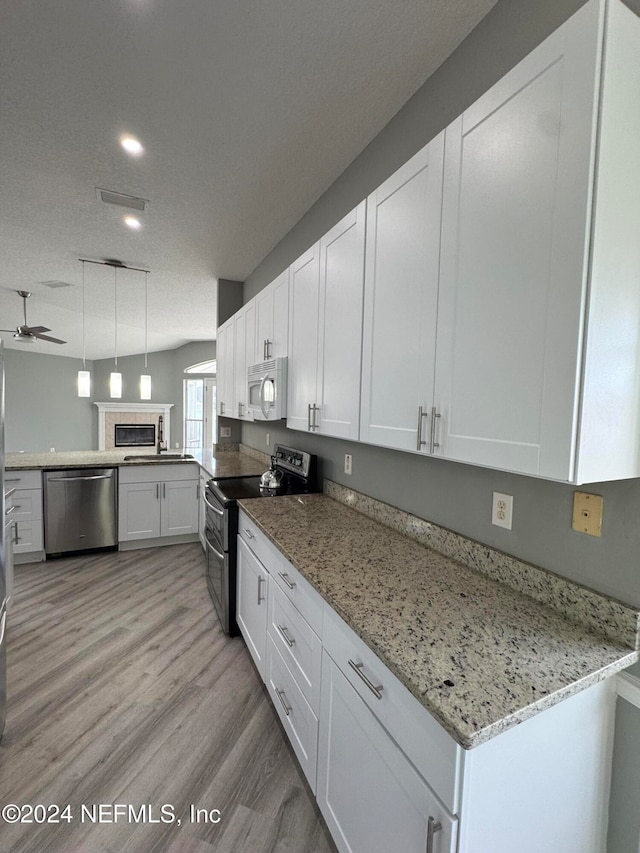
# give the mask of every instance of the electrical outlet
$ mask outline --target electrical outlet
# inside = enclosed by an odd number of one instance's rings
[[[50,452],[55,452],[55,447],[51,447],[50,450]]]
[[[266,434],[266,445],[269,446],[270,444],[270,434],[268,431]]]
[[[231,436],[231,428],[229,427],[221,427],[220,430],[220,437],[223,438],[227,438]]]
[[[351,475],[352,473],[352,454],[345,454],[344,471],[346,474]]]
[[[178,449],[180,445],[179,446],[179,442],[175,442],[175,448]]]
[[[492,524],[511,530],[512,528],[513,502],[513,496],[495,492],[493,492],[492,513]]]

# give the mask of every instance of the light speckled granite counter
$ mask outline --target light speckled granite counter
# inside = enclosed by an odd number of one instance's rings
[[[153,448],[134,450],[128,448],[121,451],[78,451],[43,453],[7,453],[5,459],[5,470],[21,470],[34,469],[47,470],[100,467],[121,467],[135,465],[156,465],[197,463],[212,477],[229,477],[249,475],[260,475],[266,468],[265,462],[239,451],[170,451],[169,453],[191,453],[195,457],[190,460],[174,460],[165,455],[153,460],[135,459],[125,462],[125,456],[146,455],[153,453]]]
[[[614,630],[596,631],[529,597],[411,539],[325,495],[245,500],[240,504],[256,524],[317,589],[325,599],[464,748],[472,748],[584,688],[630,665],[638,658],[636,633],[633,649],[622,639],[606,639]],[[638,613],[618,604],[617,619],[638,626]],[[628,638],[631,633],[627,624],[620,633]]]

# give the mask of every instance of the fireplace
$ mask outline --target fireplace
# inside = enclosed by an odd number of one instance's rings
[[[114,447],[121,447],[155,446],[156,441],[156,428],[154,423],[146,424],[116,424],[114,426]]]
[[[171,447],[171,410],[174,404],[168,403],[128,403],[121,401],[116,403],[110,402],[95,402],[98,412],[98,450],[104,450],[109,451],[126,447],[149,447],[157,441],[159,415],[164,417],[164,439],[167,443],[167,447]],[[142,427],[146,429],[153,427],[155,432],[152,440],[147,432],[146,440],[139,439],[134,442],[133,438],[124,439],[116,445],[116,427]]]

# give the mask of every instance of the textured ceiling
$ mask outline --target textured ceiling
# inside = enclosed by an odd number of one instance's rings
[[[84,0],[0,0],[0,327],[10,329],[22,321],[22,303],[14,290],[29,289],[28,323],[48,326],[66,345],[38,343],[28,350],[76,357],[82,354],[81,257],[121,259],[124,263],[149,268],[149,350],[163,349],[216,336],[216,278],[244,279],[490,9],[496,0],[259,0],[115,0],[88,3]],[[86,267],[86,357],[111,357],[114,351],[114,276],[111,267]],[[141,352],[144,345],[144,274],[118,272],[118,354]],[[96,186],[150,199],[142,231],[132,232],[121,222],[125,211],[96,200]],[[125,132],[139,137],[146,153],[135,160],[124,153],[117,140]],[[71,288],[49,289],[41,281],[69,281]],[[4,334],[5,346],[25,348]]]

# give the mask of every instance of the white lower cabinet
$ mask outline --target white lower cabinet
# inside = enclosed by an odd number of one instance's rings
[[[121,468],[119,478],[119,499],[118,538],[120,543],[133,541],[198,534],[198,495],[199,475],[197,466],[162,466],[161,480],[157,466],[146,466]]]
[[[237,565],[237,622],[261,678],[265,681],[266,665],[266,644],[268,587],[269,575],[265,568],[242,538],[238,536]]]
[[[25,562],[44,559],[43,501],[42,474],[41,470],[27,470],[23,471],[6,471],[5,486],[7,493],[6,506],[7,518],[12,521],[11,533],[13,544],[13,553],[16,562]]]
[[[241,511],[238,546],[238,624],[340,853],[565,853],[602,853],[606,848],[608,795],[615,708],[613,679],[593,685],[468,751],[463,748],[327,603],[263,533]]]
[[[388,853],[395,850],[407,853],[455,853],[458,821],[446,811],[376,717],[359,696],[331,657],[325,652],[323,656],[323,672],[317,783],[317,800],[338,849],[347,853]]]

